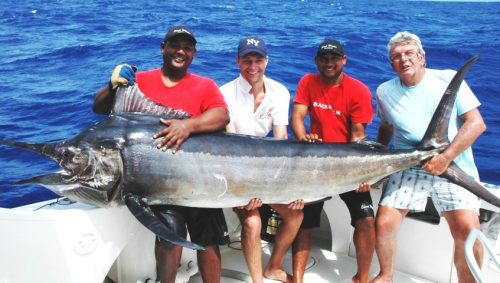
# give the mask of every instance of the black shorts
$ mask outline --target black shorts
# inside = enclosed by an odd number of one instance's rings
[[[165,225],[182,237],[186,237],[186,226],[192,242],[203,246],[222,245],[229,242],[228,230],[222,209],[218,208],[198,208],[167,205],[160,205],[150,207]]]
[[[340,194],[339,196],[345,203],[350,213],[351,219],[351,225],[354,227],[357,220],[367,217],[374,217],[374,213],[372,200],[370,192],[362,192],[350,191],[345,193]]]
[[[350,191],[345,193],[340,194],[339,197],[343,200],[347,207],[349,211],[351,218],[351,225],[354,227],[357,220],[367,217],[374,217],[374,213],[372,201],[370,192],[365,192],[359,193],[354,191]],[[321,213],[323,208],[324,202],[316,203],[305,205],[303,210],[304,214],[304,218],[302,223],[301,228],[313,228],[320,227],[320,223]]]
[[[303,229],[315,228],[320,227],[321,213],[323,209],[324,203],[324,201],[323,201],[315,203],[309,204],[304,205],[303,211],[304,215],[304,217],[300,228]]]

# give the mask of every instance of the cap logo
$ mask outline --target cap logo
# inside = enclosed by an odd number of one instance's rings
[[[257,47],[259,46],[260,41],[252,38],[248,39],[247,40],[247,45],[253,45]]]
[[[330,44],[329,44],[322,46],[321,49],[324,50],[330,50],[337,49],[337,46]]]
[[[187,30],[183,28],[179,29],[177,29],[173,30],[173,33],[186,33],[190,35],[192,34]]]

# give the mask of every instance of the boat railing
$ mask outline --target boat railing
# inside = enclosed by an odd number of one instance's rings
[[[481,231],[477,229],[473,229],[470,233],[467,238],[464,246],[465,250],[465,255],[467,263],[477,283],[484,283],[486,282],[483,277],[481,270],[475,258],[473,251],[473,247],[476,240],[477,239],[481,241],[487,252],[490,256],[492,261],[496,266],[496,268],[500,269],[500,260],[492,247],[489,243],[489,241],[485,235]],[[500,239],[496,240],[499,241]]]

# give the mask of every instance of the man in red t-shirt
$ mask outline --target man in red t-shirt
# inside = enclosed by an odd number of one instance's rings
[[[297,139],[309,142],[330,142],[345,143],[359,141],[365,137],[365,126],[372,121],[373,109],[371,102],[371,93],[366,85],[343,72],[343,68],[347,61],[347,57],[344,53],[342,45],[338,41],[327,39],[321,43],[318,49],[315,61],[319,74],[306,74],[299,82],[294,100],[294,104],[292,116],[292,129]],[[352,282],[368,282],[369,271],[374,250],[375,239],[374,212],[368,184],[364,183],[357,190],[344,193],[339,196],[345,202],[351,215],[351,225],[355,228],[353,237],[356,250],[357,263],[358,267],[357,274],[353,276]],[[319,227],[320,223],[320,216],[324,202],[304,206],[304,221],[293,244],[293,258],[294,282],[302,282],[305,268],[312,242],[312,228]],[[304,121],[308,113],[310,117],[310,133],[307,134]]]
[[[164,150],[171,148],[174,153],[191,134],[196,133],[223,130],[228,122],[229,117],[225,101],[217,85],[213,80],[191,73],[187,71],[196,53],[196,40],[193,34],[188,28],[181,26],[175,26],[170,28],[160,46],[163,59],[163,64],[161,68],[140,72],[135,77],[135,70],[129,65],[118,65],[113,72],[109,86],[102,88],[96,95],[93,108],[96,113],[107,114],[111,111],[113,98],[119,85],[129,85],[134,84],[136,79],[139,88],[144,95],[156,103],[186,112],[193,116],[183,120],[160,120],[166,127],[154,134],[153,138],[161,138],[159,146]],[[227,243],[229,239],[222,209],[194,208],[165,205],[151,207],[164,224],[180,235],[185,237],[188,229],[192,241],[207,248],[198,252],[198,262],[203,282],[220,282],[221,272],[221,259],[218,245]],[[181,247],[164,241],[157,237],[155,248],[157,263],[158,278],[162,283],[167,282],[174,283],[182,251]]]

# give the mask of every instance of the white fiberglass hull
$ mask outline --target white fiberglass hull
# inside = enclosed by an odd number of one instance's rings
[[[77,203],[62,203],[47,205],[52,202],[42,202],[12,209],[0,208],[0,226],[3,230],[0,234],[0,283],[44,282],[61,283],[144,282],[148,278],[155,278],[155,261],[153,253],[154,236],[135,219],[125,206],[104,209]],[[439,224],[431,224],[418,220],[407,218],[402,224],[398,237],[398,253],[396,257],[396,267],[395,282],[457,282],[456,275],[453,265],[453,243],[446,222],[441,220]],[[305,276],[305,282],[348,282],[356,270],[355,251],[352,241],[352,229],[349,223],[350,219],[344,204],[337,196],[325,203],[325,212],[322,219],[322,227],[315,232],[315,239],[310,261]],[[234,241],[231,245],[221,248],[223,267],[223,275],[222,282],[249,282],[245,261],[239,248],[239,223],[234,213],[227,209],[226,214],[231,237]],[[178,276],[179,282],[201,282],[199,275],[194,274],[197,270],[195,252],[185,249]],[[489,282],[500,282],[500,272],[494,270],[489,262],[489,257],[485,256],[482,271]],[[500,225],[500,210],[484,203],[484,208],[494,211]],[[496,252],[500,254],[500,241],[490,236],[491,244],[497,248]],[[378,271],[378,263],[375,255],[371,271],[373,277]],[[372,194],[375,203],[379,201],[380,189],[373,189]],[[290,272],[291,261],[289,253],[283,266]],[[264,246],[264,261],[269,258],[270,246]],[[494,192],[500,195],[500,188]]]

